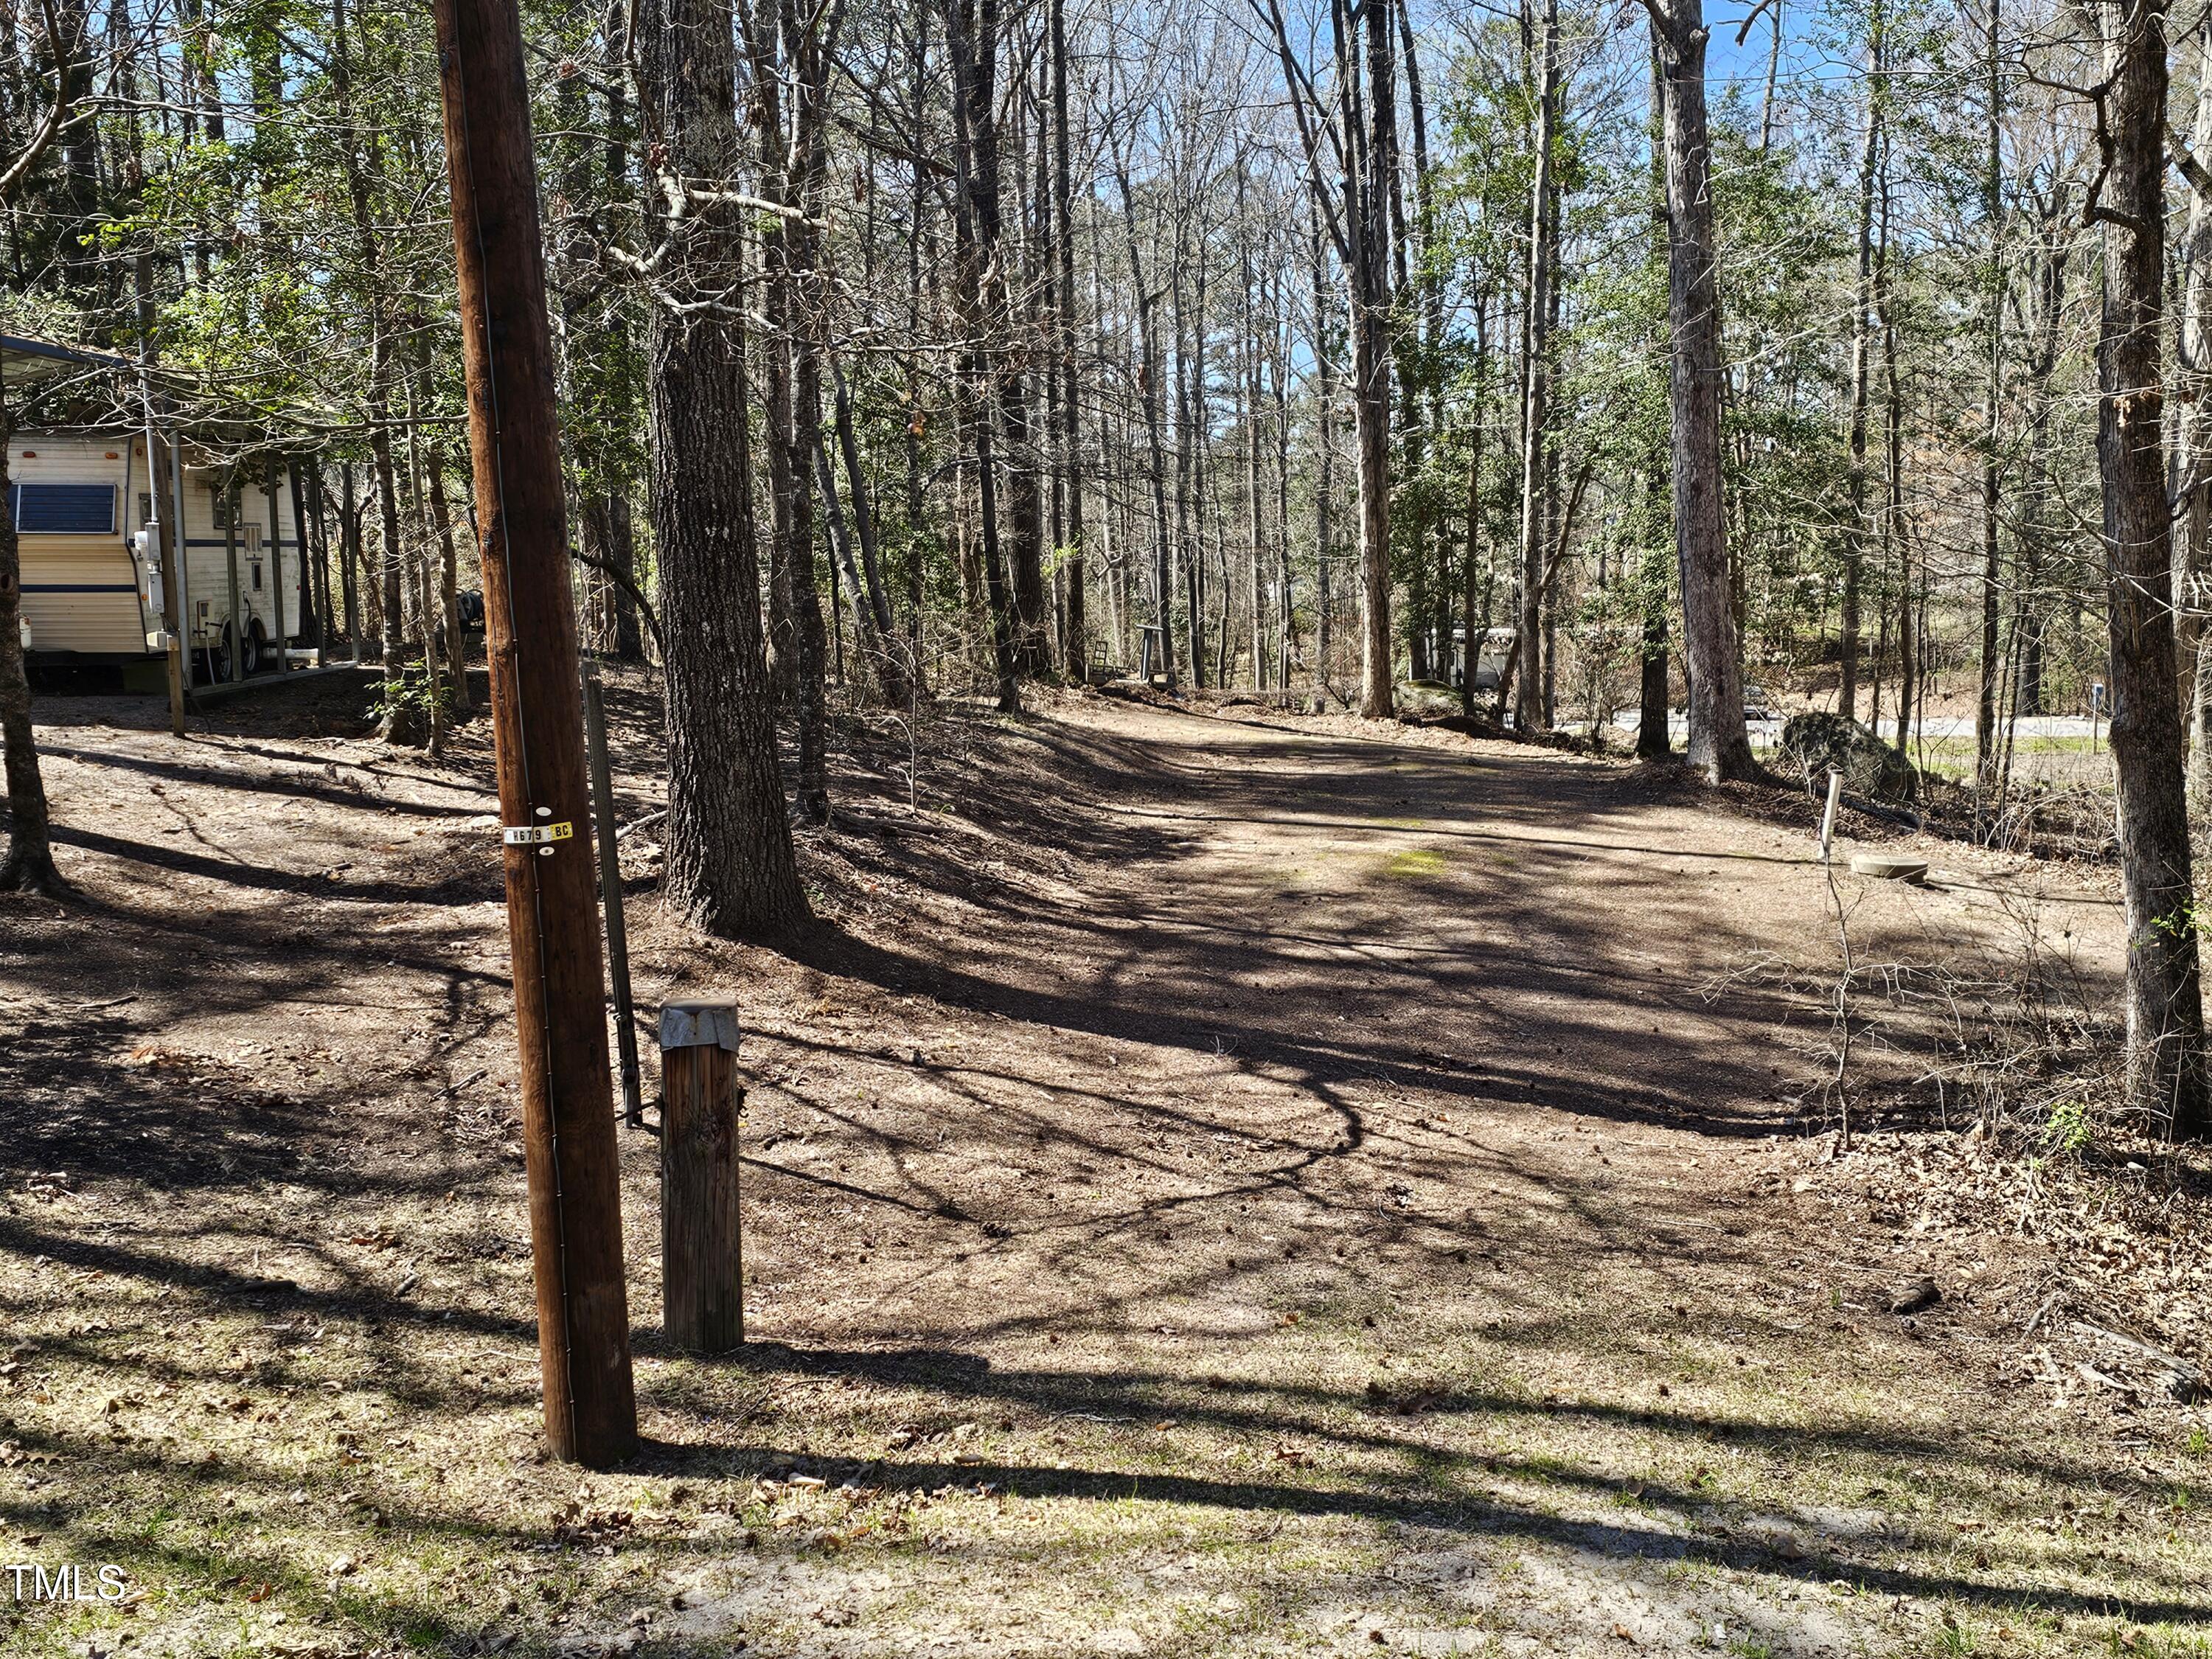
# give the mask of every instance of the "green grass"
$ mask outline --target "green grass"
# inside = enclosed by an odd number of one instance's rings
[[[1431,849],[1416,848],[1402,850],[1390,856],[1383,864],[1382,873],[1388,877],[1401,878],[1421,878],[1439,877],[1447,872],[1447,861],[1443,854]]]

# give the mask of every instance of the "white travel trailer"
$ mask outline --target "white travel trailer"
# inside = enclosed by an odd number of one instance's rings
[[[1482,631],[1475,659],[1474,690],[1494,691],[1502,676],[1516,635],[1510,627],[1493,627]],[[1455,627],[1451,630],[1454,657],[1450,678],[1454,685],[1463,684],[1466,670],[1466,637],[1464,629]]]
[[[167,650],[162,567],[155,517],[183,526],[177,549],[183,602],[179,612],[191,681],[220,683],[283,667],[285,648],[306,630],[295,480],[283,464],[248,466],[220,461],[185,434],[159,431],[159,441],[181,456],[182,466],[165,469],[167,499],[157,502],[149,480],[146,428],[103,426],[15,430],[8,440],[9,495],[21,550],[22,617],[32,665],[119,665],[126,684],[154,690],[162,682]],[[35,353],[40,366],[130,367],[123,360],[33,341],[0,337],[0,352],[19,359]]]

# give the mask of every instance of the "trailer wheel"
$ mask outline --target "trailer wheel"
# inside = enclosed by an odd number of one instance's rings
[[[242,658],[243,672],[247,677],[264,672],[268,665],[268,648],[267,637],[261,623],[256,619],[249,624],[246,651]]]
[[[203,682],[211,684],[228,684],[233,678],[231,661],[232,628],[227,621],[216,641],[201,649],[199,663]]]

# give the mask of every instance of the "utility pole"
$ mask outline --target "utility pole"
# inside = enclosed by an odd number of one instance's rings
[[[617,1174],[574,612],[530,115],[517,0],[434,0],[486,617],[488,654],[521,1075],[528,1194],[546,1429],[554,1455],[599,1468],[621,1462],[637,1446]]]

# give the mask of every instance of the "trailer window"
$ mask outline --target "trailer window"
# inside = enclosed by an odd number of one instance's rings
[[[18,532],[29,533],[113,534],[117,488],[110,484],[23,483],[11,486],[11,510]]]

